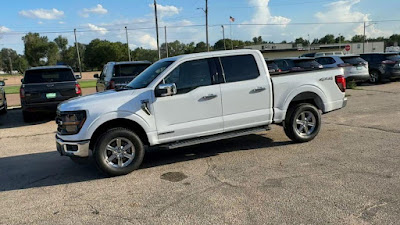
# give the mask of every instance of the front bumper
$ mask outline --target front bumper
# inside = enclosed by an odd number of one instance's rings
[[[89,155],[89,148],[90,140],[80,141],[72,142],[74,141],[64,141],[56,135],[56,139],[57,151],[63,156],[67,156],[84,157],[88,157]]]

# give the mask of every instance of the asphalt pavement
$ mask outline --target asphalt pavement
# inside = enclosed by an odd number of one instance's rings
[[[56,126],[52,115],[48,115],[33,123],[27,124],[23,122],[20,110],[11,110],[6,116],[0,116],[0,224],[92,224],[96,223],[121,224],[337,224],[398,224],[400,220],[400,81],[376,86],[363,86],[356,90],[347,90],[349,102],[346,108],[322,116],[323,127],[316,139],[308,143],[294,144],[285,136],[281,127],[273,125],[269,131],[237,138],[168,151],[154,149],[147,152],[142,168],[125,176],[108,178],[99,173],[91,161],[79,166],[66,157],[62,157],[56,152],[54,138]]]

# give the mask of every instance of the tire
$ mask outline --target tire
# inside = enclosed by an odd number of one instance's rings
[[[6,114],[7,112],[7,102],[5,101],[4,107],[1,111],[0,109],[0,114]]]
[[[370,83],[374,83],[376,84],[380,82],[381,82],[382,78],[380,72],[374,70],[370,72]]]
[[[128,129],[124,128],[114,128],[107,131],[99,137],[94,149],[93,153],[96,164],[101,171],[110,176],[115,176],[124,175],[129,173],[137,169],[141,164],[143,160],[145,152],[144,146],[140,138],[132,131]],[[122,149],[125,147],[130,147],[127,149]]]
[[[292,141],[300,143],[310,141],[316,137],[319,132],[321,125],[321,114],[317,108],[313,105],[308,103],[300,103],[289,108],[287,112],[286,117],[284,123],[284,129],[285,133]]]
[[[24,123],[25,122],[27,123],[32,122],[33,118],[32,113],[24,111],[22,111]]]

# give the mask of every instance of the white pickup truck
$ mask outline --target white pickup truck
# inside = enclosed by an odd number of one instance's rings
[[[175,148],[244,135],[269,129],[270,124],[282,125],[287,136],[295,142],[304,142],[312,140],[319,132],[321,125],[321,114],[342,108],[346,105],[345,89],[346,85],[342,69],[326,69],[307,72],[289,73],[270,77],[264,58],[258,50],[234,50],[192,54],[163,59],[150,66],[122,90],[113,90],[77,98],[64,102],[58,106],[57,117],[58,131],[56,135],[57,150],[63,155],[69,156],[74,160],[78,158],[93,155],[96,163],[101,170],[111,176],[126,174],[138,168],[142,162],[145,152],[145,146],[160,146],[170,148]]]

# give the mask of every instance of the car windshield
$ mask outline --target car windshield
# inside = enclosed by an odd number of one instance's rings
[[[296,67],[300,67],[305,69],[320,68],[321,65],[313,59],[308,59],[310,60],[298,60],[294,61],[294,63]]]
[[[130,82],[127,86],[127,88],[132,89],[139,89],[147,87],[155,78],[171,65],[174,61],[161,61],[152,65],[145,70],[138,76]]]
[[[365,63],[367,62],[363,59],[357,56],[352,56],[350,57],[341,57],[341,59],[342,59],[344,63],[353,64],[353,65],[356,64],[360,64]]]
[[[25,84],[30,83],[41,83],[58,82],[71,81],[75,81],[76,79],[71,69],[67,68],[59,68],[55,69],[42,69],[28,70],[25,72],[24,81]]]
[[[146,69],[151,64],[122,64],[115,66],[115,72],[114,77],[121,77],[132,76],[136,76],[138,75]]]

